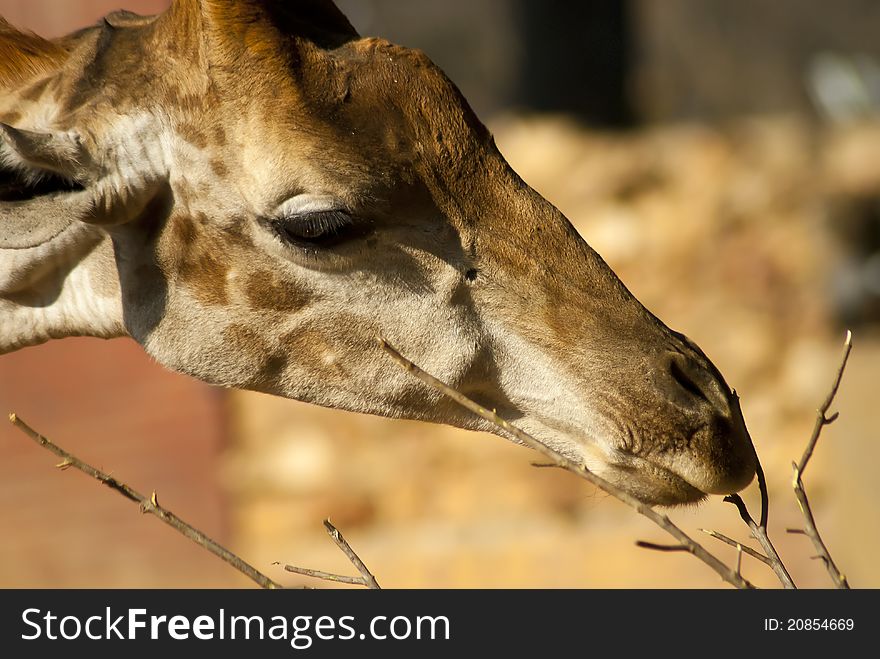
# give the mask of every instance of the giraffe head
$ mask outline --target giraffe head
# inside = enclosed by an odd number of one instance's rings
[[[710,360],[689,339],[669,329],[638,302],[563,216],[514,173],[457,89],[424,54],[375,39],[362,39],[333,5],[325,1],[179,0],[161,17],[113,14],[100,25],[54,43],[0,28],[1,87],[14,91],[15,105],[0,109],[7,201],[0,203],[0,250],[67,255],[49,269],[60,299],[71,289],[74,299],[54,328],[38,338],[75,333],[131,336],[162,364],[213,384],[261,391],[330,407],[493,430],[397,369],[375,343],[382,335],[425,369],[646,502],[675,505],[741,489],[752,480],[757,462],[734,395]],[[25,285],[45,280],[19,267],[4,301],[22,308]],[[101,309],[100,331],[70,319],[95,314]]]

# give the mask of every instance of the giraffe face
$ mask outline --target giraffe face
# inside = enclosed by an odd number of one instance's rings
[[[90,131],[79,126],[80,162],[102,163],[74,194],[93,200],[82,220],[102,227],[112,240],[126,331],[164,365],[214,384],[256,390],[336,408],[495,431],[398,369],[378,347],[376,337],[384,337],[425,369],[647,503],[694,503],[709,493],[731,493],[752,480],[756,458],[735,397],[704,353],[645,310],[559,211],[519,179],[455,87],[423,54],[369,38],[277,39],[278,25],[264,31],[218,30],[211,77],[199,71],[175,79],[172,70],[128,85],[133,72],[121,69],[112,83],[114,116]]]

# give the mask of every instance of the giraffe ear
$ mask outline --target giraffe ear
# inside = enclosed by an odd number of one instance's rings
[[[153,198],[168,187],[160,181],[141,179],[128,180],[118,176],[98,176],[88,153],[74,132],[38,132],[16,128],[0,123],[0,220],[18,220],[18,225],[39,226],[42,220],[61,218],[106,226],[126,223],[139,216]]]
[[[41,197],[58,196],[54,193],[79,191],[83,189],[81,183],[87,180],[85,163],[88,159],[77,135],[65,132],[39,132],[19,129],[0,122],[0,202],[24,202]]]
[[[72,131],[66,132],[57,131],[39,132],[16,128],[0,122],[0,165],[8,168],[20,170],[24,173],[38,179],[50,173],[73,180],[78,180],[86,177],[87,154],[80,141],[79,135]]]

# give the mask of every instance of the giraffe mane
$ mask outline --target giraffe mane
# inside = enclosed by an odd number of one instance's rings
[[[0,16],[0,87],[10,87],[51,71],[62,63],[67,58],[68,52],[58,44],[32,33],[18,30]]]

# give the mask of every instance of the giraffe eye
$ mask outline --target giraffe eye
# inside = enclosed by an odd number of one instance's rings
[[[272,224],[275,233],[283,241],[304,248],[326,248],[335,246],[366,233],[366,225],[358,221],[345,211],[337,210],[328,210],[303,213],[277,219]]]

